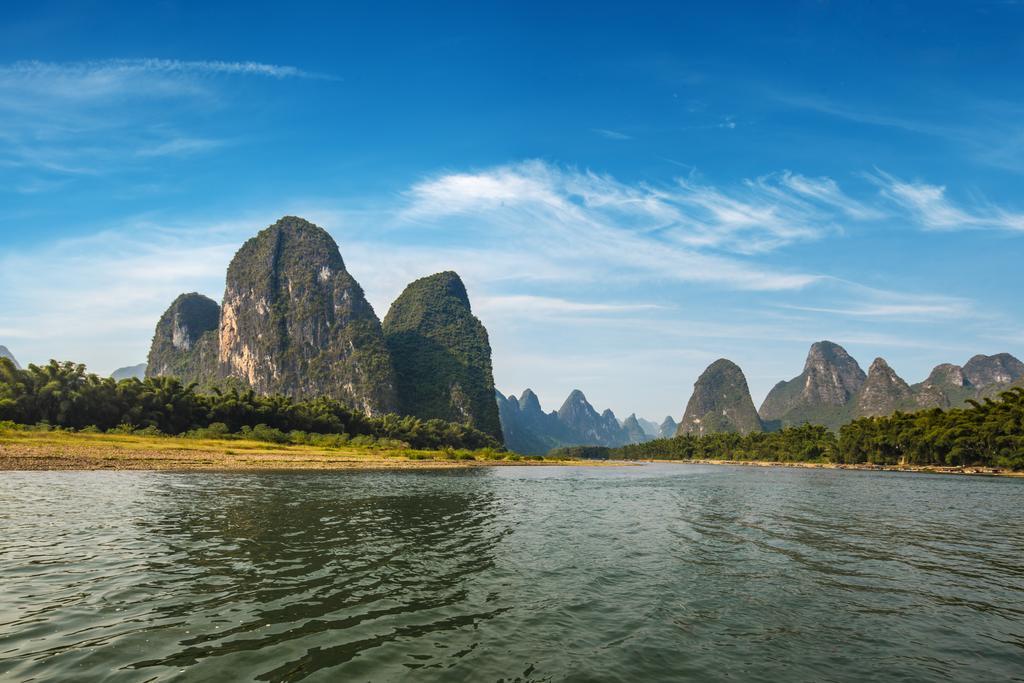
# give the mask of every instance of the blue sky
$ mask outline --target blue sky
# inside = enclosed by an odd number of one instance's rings
[[[757,403],[776,381],[798,375],[809,343],[827,338],[845,345],[864,366],[881,355],[909,382],[920,381],[933,365],[1004,350],[1024,357],[1024,311],[1019,288],[1024,225],[1024,3],[597,3],[407,4],[183,3],[35,2],[0,9],[0,339],[23,363],[75,358],[102,373],[144,360],[157,317],[177,293],[196,290],[220,300],[226,264],[242,241],[284,214],[300,214],[330,230],[381,318],[408,280],[449,267],[461,273],[493,341],[496,384],[506,394],[532,387],[550,410],[578,386],[597,407],[654,418],[681,414],[698,373],[722,355],[742,365]]]

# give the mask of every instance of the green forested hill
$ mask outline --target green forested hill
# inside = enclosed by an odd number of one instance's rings
[[[157,324],[148,357],[146,368],[146,377],[175,377],[184,382],[196,382],[202,385],[209,385],[214,382],[217,375],[218,349],[218,332],[220,316],[220,308],[218,304],[204,295],[193,292],[178,296],[161,317]]]
[[[396,409],[393,370],[377,317],[356,280],[347,272],[336,242],[325,230],[301,218],[287,215],[243,244],[229,265],[222,308],[220,339],[221,374],[241,380],[261,394],[281,393],[298,398],[330,396],[370,415],[392,412]]]
[[[726,359],[718,359],[707,368],[697,380],[678,429],[680,434],[692,433],[702,435],[723,432],[733,432],[745,434],[764,430],[752,400],[745,377],[738,365]]]
[[[394,367],[400,413],[426,418],[437,418],[468,424],[500,440],[502,436],[492,372],[490,343],[486,329],[472,311],[464,284],[456,273],[447,271],[419,279],[409,284],[392,305],[383,323],[383,329]]]

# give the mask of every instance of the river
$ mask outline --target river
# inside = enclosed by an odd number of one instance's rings
[[[0,473],[0,680],[9,681],[725,681],[1024,681],[1024,480],[931,475],[798,469],[657,464],[631,467],[509,467],[437,472],[197,473],[99,472]]]

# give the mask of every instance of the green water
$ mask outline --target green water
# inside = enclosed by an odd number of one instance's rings
[[[0,473],[0,681],[369,681],[720,681],[1024,681],[1024,481],[837,471],[656,465],[624,468],[505,468],[452,473],[182,474],[138,473]]]

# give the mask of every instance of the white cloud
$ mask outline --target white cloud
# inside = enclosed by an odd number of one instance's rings
[[[882,171],[866,176],[880,187],[884,197],[914,217],[923,228],[928,230],[947,231],[970,229],[988,229],[1012,231],[1024,231],[1024,213],[1012,211],[990,205],[960,206],[948,198],[946,186],[904,181]]]
[[[788,172],[782,173],[778,181],[781,185],[798,194],[829,206],[835,207],[851,218],[857,220],[879,220],[885,217],[886,213],[879,209],[865,204],[850,197],[841,190],[835,180],[828,178],[808,178],[799,174]],[[761,184],[766,190],[775,193],[769,185]]]
[[[600,128],[593,128],[591,131],[605,138],[612,140],[624,141],[634,139],[629,135],[618,131]]]
[[[203,89],[198,77],[217,75],[261,76],[275,78],[325,78],[321,75],[309,73],[295,67],[251,62],[193,61],[158,59],[114,59],[98,61],[54,63],[34,61],[22,61],[0,67],[0,94],[5,105],[11,106],[9,95],[34,95],[46,98],[85,102],[123,96],[133,98],[148,96],[173,96],[197,92]]]
[[[1021,108],[1018,102],[983,100],[961,93],[931,108],[932,112],[940,112],[944,115],[942,121],[934,117],[930,119],[913,118],[888,111],[879,111],[851,106],[820,97],[800,94],[772,92],[771,97],[785,106],[811,111],[860,124],[894,129],[944,140],[961,148],[976,161],[991,166],[1018,172],[1024,170],[1024,129],[1021,125]]]
[[[788,305],[782,306],[794,310],[831,314],[849,317],[882,318],[897,318],[903,321],[919,318],[930,320],[938,318],[956,318],[973,317],[970,302],[952,299],[946,302],[936,303],[886,303],[860,304],[844,307],[823,307]]]
[[[0,166],[45,176],[89,176],[141,162],[144,158],[192,155],[218,148],[226,142],[189,131],[171,130],[164,124],[171,116],[167,107],[182,105],[174,110],[178,119],[195,128],[206,126],[206,117],[183,105],[201,102],[208,117],[209,108],[224,106],[227,78],[259,77],[277,80],[327,78],[295,67],[251,62],[195,61],[153,59],[124,59],[70,63],[20,62],[0,66]],[[39,193],[48,186],[38,180],[29,186]]]
[[[762,290],[802,288],[820,278],[817,274],[784,272],[759,266],[747,259],[731,257],[725,254],[750,255],[770,251],[797,241],[814,240],[836,230],[842,215],[873,216],[833,186],[815,196],[788,186],[794,175],[767,176],[727,190],[683,179],[664,187],[624,183],[606,175],[563,168],[535,160],[470,173],[450,173],[421,181],[409,191],[410,206],[401,214],[401,220],[452,229],[457,218],[481,236],[498,234],[507,246],[519,246],[536,258],[552,258],[571,265],[583,261],[617,264],[618,269],[679,281],[704,282],[745,289]],[[800,178],[810,188],[812,181]]]
[[[476,311],[490,316],[509,315],[521,318],[526,317],[543,317],[573,315],[631,313],[664,309],[662,305],[641,303],[624,304],[612,303],[598,303],[569,300],[563,298],[531,295],[504,295],[502,296],[483,296],[476,299],[474,306]]]
[[[143,360],[157,318],[178,293],[197,290],[219,300],[226,266],[243,241],[284,214],[303,215],[328,229],[338,242],[346,263],[381,317],[409,281],[436,271],[455,269],[465,280],[476,311],[490,331],[495,350],[495,370],[506,388],[535,384],[539,367],[557,368],[546,381],[552,396],[573,382],[604,388],[609,396],[638,377],[653,381],[666,361],[665,347],[684,349],[700,356],[679,369],[678,385],[688,387],[709,356],[728,355],[764,342],[800,346],[822,337],[868,346],[942,351],[950,321],[969,318],[987,326],[969,301],[952,296],[918,295],[869,288],[820,273],[792,272],[767,265],[764,253],[746,254],[742,238],[780,245],[827,236],[833,228],[814,231],[815,221],[868,220],[881,211],[853,200],[832,180],[782,172],[723,189],[688,179],[658,188],[534,161],[465,173],[444,173],[417,183],[395,201],[360,207],[329,202],[291,202],[219,222],[133,220],[89,236],[17,251],[0,247],[0,287],[6,302],[0,310],[0,333],[27,363],[54,357],[78,359],[101,371]],[[650,359],[638,367],[609,367],[608,350],[625,349]],[[593,358],[594,379],[588,367],[564,368],[566,353]],[[548,364],[524,364],[512,359],[527,348],[549,360]]]
[[[181,156],[185,156],[210,150],[222,146],[226,143],[221,140],[202,138],[178,137],[150,146],[141,148],[135,153],[139,156],[146,157]]]

